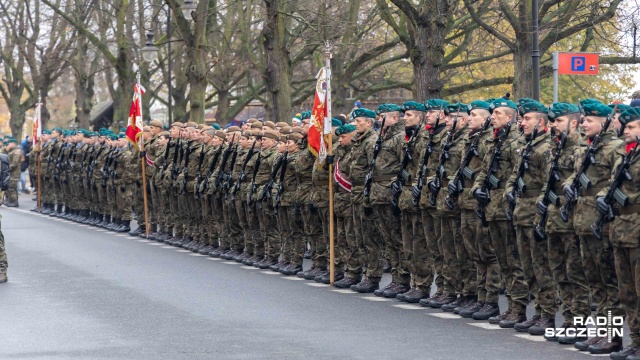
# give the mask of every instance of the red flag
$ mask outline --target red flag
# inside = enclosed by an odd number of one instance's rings
[[[326,146],[323,134],[328,134],[331,130],[330,123],[332,122],[328,118],[328,107],[327,107],[329,92],[327,91],[329,88],[329,77],[326,68],[321,68],[317,76],[316,90],[315,94],[314,103],[311,116],[311,125],[308,136],[308,148],[318,159],[319,163],[323,163],[326,156]],[[326,125],[329,125],[329,132],[326,131]]]
[[[145,93],[145,89],[139,84],[134,85],[134,93],[133,98],[130,109],[128,124],[126,131],[126,135],[128,139],[138,151],[140,151],[139,140],[141,138],[143,130],[143,126],[141,106],[141,96]]]
[[[38,103],[35,110],[34,121],[32,137],[32,143],[34,147],[35,147],[38,142],[39,138],[42,136],[41,117],[41,103]]]

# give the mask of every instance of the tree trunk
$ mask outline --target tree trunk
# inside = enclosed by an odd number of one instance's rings
[[[230,103],[230,98],[228,89],[218,89],[218,104],[216,114],[216,119],[219,124],[227,124],[232,120],[229,115]]]
[[[421,15],[424,21],[420,21],[416,24],[415,33],[415,44],[413,49],[410,49],[410,59],[414,68],[414,82],[413,97],[418,101],[424,101],[431,98],[439,98],[444,84],[440,77],[444,56],[444,41],[446,30],[445,20],[438,16],[432,16],[437,13],[436,9],[440,9],[444,13],[443,9],[449,7],[445,1],[428,1],[433,7],[434,12],[427,12],[428,15]],[[441,3],[440,7],[435,3]]]
[[[267,84],[267,88],[271,98],[271,106],[269,115],[274,122],[281,121],[288,121],[292,116],[291,93],[290,86],[292,73],[289,52],[286,47],[285,34],[286,33],[285,24],[286,11],[282,0],[264,0],[266,11],[266,16],[264,26],[262,33],[263,37],[263,44],[265,51],[265,69]]]
[[[531,19],[531,3],[527,1],[522,1],[519,6],[518,21],[523,32],[516,31],[515,44],[515,48],[513,56],[514,66],[514,79],[512,91],[515,99],[526,97],[532,97],[533,91],[533,76],[531,52],[532,52],[532,40],[531,36],[532,32]]]
[[[342,55],[335,56],[332,62],[332,82],[331,86],[332,90],[332,109],[334,114],[349,114],[352,108],[352,102],[348,100],[349,96],[349,84],[351,80],[351,74],[346,74],[344,70],[344,57]]]
[[[10,122],[9,122],[12,135],[15,139],[22,140],[22,132],[25,121],[25,117],[26,107],[20,104],[19,102],[12,101],[7,103],[10,113]]]

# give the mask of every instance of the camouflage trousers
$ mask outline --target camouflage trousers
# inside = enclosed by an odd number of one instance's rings
[[[229,199],[227,200],[223,200],[223,215],[225,232],[221,241],[225,243],[225,245],[235,251],[242,252],[244,248],[244,235],[242,227],[240,226],[240,222],[235,202]]]
[[[47,175],[46,177],[43,173],[41,181],[41,199],[42,203],[51,203],[51,204],[55,203],[55,196],[53,188],[52,179]]]
[[[279,234],[282,243],[281,252],[281,261],[293,264],[302,265],[305,248],[305,243],[302,231],[303,227],[301,212],[296,210],[294,206],[279,206],[277,217],[278,222]]]
[[[427,248],[427,243],[424,232],[420,210],[416,208],[416,212],[407,210],[401,212],[401,232],[403,244],[403,251],[406,261],[406,265],[411,277],[411,287],[420,290],[426,294],[430,294],[431,285],[433,281],[433,267],[432,258]]]
[[[443,259],[441,250],[439,246],[440,233],[441,229],[440,222],[441,224],[441,216],[435,213],[435,209],[431,208],[421,210],[421,215],[424,232],[426,239],[427,252],[431,258],[432,273],[435,274],[436,293],[441,294],[444,290],[444,285],[445,283],[443,275]]]
[[[209,244],[217,248],[220,246],[220,241],[219,241],[221,233],[222,216],[221,211],[222,205],[219,197],[210,195],[205,195],[204,198],[208,209],[203,215],[205,226],[208,232],[208,238]]]
[[[0,215],[0,273],[4,273],[6,274],[8,267],[8,261],[5,247],[5,243],[3,234],[1,230],[1,219],[2,217]]]
[[[353,217],[352,209],[350,204],[343,204],[340,206],[336,206],[335,211],[336,220],[335,227],[335,234],[336,240],[335,244],[336,254],[336,258],[340,259],[337,263],[342,265],[340,266],[336,265],[336,272],[344,272],[346,277],[353,279],[359,280],[361,276],[362,272],[359,250],[354,231]]]
[[[318,209],[314,207],[313,209],[307,204],[302,204],[300,209],[301,209],[302,218],[304,226],[304,235],[306,239],[310,244],[313,252],[312,263],[312,267],[325,269],[327,265],[326,250],[326,245],[321,243],[323,235],[322,224],[319,214]],[[325,247],[323,253],[322,249],[323,245]],[[321,253],[316,253],[319,249]]]
[[[117,191],[116,198],[116,213],[112,214],[117,218],[126,221],[131,221],[132,217],[132,212],[133,190],[133,184],[117,186],[116,191]],[[144,213],[140,218],[144,219]]]
[[[132,203],[134,212],[136,213],[138,225],[139,227],[146,228],[145,216],[144,201],[142,189],[142,186],[138,186],[134,184],[133,187],[133,201]],[[152,228],[150,225],[150,233]],[[150,224],[151,226],[151,221]]]
[[[110,212],[108,204],[108,200],[107,196],[106,189],[102,187],[100,183],[98,183],[96,189],[97,187],[96,192],[97,192],[99,201],[97,205],[98,205],[97,208],[99,213],[106,216],[110,215]]]
[[[158,206],[155,208],[157,211],[157,220],[159,224],[161,232],[165,233],[172,234],[173,228],[173,224],[172,217],[170,211],[170,206],[169,196],[165,188],[156,185],[154,188],[156,192],[156,196]]]
[[[493,304],[498,302],[501,279],[500,268],[497,261],[497,257],[489,239],[488,229],[481,226],[480,219],[476,216],[475,211],[463,209],[461,212],[461,232],[465,248],[469,257],[475,268],[475,273],[477,288],[475,292],[479,302]]]
[[[475,295],[477,290],[476,275],[476,270],[466,250],[462,236],[461,229],[461,218],[458,214],[457,216],[443,216],[441,219],[441,231],[440,246],[443,256],[444,261],[443,274],[445,281],[444,291],[453,294],[460,294],[464,296]]]
[[[182,238],[185,236],[184,229],[184,219],[182,215],[183,208],[184,208],[182,196],[177,194],[177,190],[171,186],[168,190],[169,195],[170,193],[171,215],[173,219],[174,229],[174,236],[177,238]]]
[[[640,320],[639,316],[640,306],[640,248],[627,248],[614,246],[613,249],[615,268],[619,287],[619,296],[621,304],[626,314],[626,319],[630,330],[631,346],[636,347],[640,347]]]
[[[257,205],[261,205],[261,209],[258,209],[257,215],[260,227],[260,238],[256,243],[256,251],[258,255],[263,254],[266,259],[277,259],[279,255],[281,246],[274,212],[269,200],[263,200]]]
[[[400,218],[394,214],[393,207],[390,205],[375,205],[373,209],[379,221],[376,222],[384,245],[384,249],[391,267],[392,282],[405,285],[410,285],[410,274],[408,269],[403,247],[401,228],[400,224],[401,222]]]
[[[508,303],[508,309],[516,313],[524,314],[529,301],[529,291],[524,273],[519,256],[514,228],[510,222],[501,220],[489,222],[489,235],[491,239],[491,243],[495,251],[502,275],[506,285],[506,295]]]
[[[564,321],[572,323],[574,318],[584,318],[590,315],[589,287],[582,264],[577,236],[573,233],[547,233],[547,240],[549,263],[554,280],[558,287],[562,303]]]
[[[536,314],[554,318],[559,307],[554,303],[557,297],[557,293],[550,268],[546,242],[542,241],[536,241],[533,234],[534,230],[532,226],[516,226],[516,235],[520,259],[528,286],[530,293],[532,293],[536,302],[535,306]]]
[[[246,251],[250,254],[264,256],[264,247],[258,247],[257,243],[261,240],[260,223],[258,219],[258,211],[255,203],[251,204],[246,203],[245,208],[245,212],[247,221],[249,242],[245,247]]]
[[[379,220],[375,211],[367,216],[364,212],[364,206],[361,204],[354,204],[353,208],[354,232],[361,256],[361,263],[365,277],[372,282],[380,282],[383,273],[382,262],[382,242],[376,224]]]
[[[321,230],[320,235],[315,242],[311,242],[313,254],[312,261],[316,267],[324,268],[328,268],[329,264],[329,237],[330,239],[329,230],[329,207],[318,207],[317,209],[319,224]],[[339,268],[339,257],[335,257],[335,266]]]
[[[580,249],[583,268],[590,287],[592,300],[597,306],[596,314],[600,316],[607,316],[609,310],[613,316],[623,316],[624,312],[621,308],[618,287],[618,281],[615,270],[612,247],[607,235],[604,231],[602,240],[598,240],[594,235],[580,236]]]
[[[10,177],[8,189],[5,192],[5,196],[7,203],[13,205],[13,204],[17,205],[18,203],[18,195],[17,186],[19,179],[19,177]]]
[[[244,252],[248,252],[249,245],[251,241],[251,233],[248,224],[246,214],[246,203],[242,201],[242,197],[237,197],[235,200],[229,200],[234,202],[234,208],[236,212],[237,220],[237,224],[241,230],[240,237],[240,242],[239,251]]]

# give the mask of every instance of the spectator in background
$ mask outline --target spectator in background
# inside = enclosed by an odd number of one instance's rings
[[[28,194],[30,193],[26,186],[27,172],[29,165],[29,154],[32,149],[32,143],[30,139],[29,135],[27,135],[21,144],[22,150],[20,170],[21,171],[20,176],[18,183],[18,191]]]

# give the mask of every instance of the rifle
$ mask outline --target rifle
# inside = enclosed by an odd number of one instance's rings
[[[112,167],[109,175],[111,179],[111,188],[117,195],[117,189],[115,185],[116,172],[117,170],[118,165],[118,161],[120,154],[121,153],[117,153],[114,157],[113,163],[113,167]]]
[[[51,147],[52,145],[53,149],[50,154],[48,159],[47,172],[51,169],[50,168],[51,164],[56,160],[51,159],[54,157],[55,146],[55,142],[50,145]],[[58,154],[60,151],[60,147],[58,150]]]
[[[231,192],[232,198],[232,200],[235,200],[236,193],[239,191],[241,184],[246,178],[246,167],[249,160],[253,155],[254,153],[254,148],[257,141],[254,141],[247,155],[244,160],[242,167],[241,173],[235,183],[233,188]]]
[[[450,209],[454,209],[454,203],[457,199],[459,194],[463,191],[464,186],[463,181],[463,177],[471,181],[473,181],[475,177],[475,173],[468,167],[473,157],[479,156],[478,151],[478,146],[481,134],[489,128],[491,121],[491,117],[488,116],[478,134],[471,143],[462,161],[460,166],[455,175],[453,180],[449,184],[448,189],[449,193],[445,199],[446,206]]]
[[[530,138],[526,145],[525,149],[522,153],[522,157],[518,168],[516,181],[512,188],[511,192],[510,192],[505,195],[509,206],[505,210],[506,216],[509,221],[513,221],[513,214],[516,204],[516,197],[523,192],[526,191],[526,185],[524,182],[523,178],[525,171],[529,169],[530,154],[533,148],[533,142],[536,138],[538,134],[538,126],[536,125]]]
[[[275,183],[275,178],[278,172],[282,166],[283,160],[286,160],[288,153],[288,148],[284,154],[279,157],[271,173],[267,182],[264,186],[259,198],[260,201],[271,198],[271,192]]]
[[[168,167],[168,157],[169,151],[172,145],[171,142],[171,140],[170,139],[168,143],[167,143],[163,159],[164,159],[163,164],[163,166],[160,172],[160,178],[162,178],[164,177],[164,173]]]
[[[215,153],[212,161],[209,167],[207,174],[200,185],[198,185],[199,189],[199,194],[204,193],[206,193],[209,188],[209,182],[208,180],[211,176],[216,166],[222,150],[222,146],[223,145],[219,146]]]
[[[539,241],[547,240],[546,229],[546,223],[548,216],[548,205],[551,204],[558,206],[560,202],[558,197],[554,190],[556,182],[560,181],[560,176],[558,172],[558,162],[568,137],[570,122],[568,122],[567,129],[561,134],[558,142],[557,143],[556,150],[551,162],[550,169],[546,184],[546,189],[542,201],[543,207],[538,206],[538,214],[540,214],[540,222],[534,228],[534,238]]]
[[[261,147],[260,149],[254,166],[254,170],[251,183],[248,201],[248,205],[252,205],[254,201],[254,195],[257,189],[257,186],[255,182],[256,180],[256,176],[258,172],[258,170],[261,164]],[[251,211],[250,207],[248,211]]]
[[[288,148],[284,154],[282,161],[277,191],[274,201],[274,211],[277,215],[278,210],[284,190],[284,183],[286,170],[288,162]]]
[[[576,196],[570,199],[566,192],[564,193],[567,200],[560,210],[561,217],[564,222],[568,222],[568,216],[577,201],[577,192],[581,189],[590,189],[592,185],[590,179],[586,176],[586,172],[591,164],[595,163],[595,154],[598,150],[598,146],[604,134],[608,130],[617,109],[617,104],[616,104],[603,125],[600,132],[592,141],[589,145],[585,153],[583,160],[575,178],[570,185],[571,189]]]
[[[185,155],[184,160],[185,160],[183,170],[183,179],[180,191],[178,191],[182,194],[186,194],[188,178],[188,170],[189,170],[188,166],[190,158],[191,150],[192,150],[189,144],[190,143],[186,143],[187,147],[185,151]]]
[[[412,190],[412,202],[414,206],[418,206],[421,197],[422,189],[424,185],[424,178],[428,172],[428,162],[431,155],[433,151],[433,147],[434,133],[429,138],[429,139],[425,147],[425,151],[423,155],[422,162],[418,172],[417,177],[418,182],[416,186]],[[436,118],[436,122],[434,128],[435,129],[439,126],[440,118],[440,114],[438,114]]]
[[[109,169],[114,156],[114,152],[116,151],[116,147],[110,147],[103,167],[101,170],[101,172],[103,176],[101,183],[101,187],[106,190],[108,175],[109,177]]]
[[[195,182],[194,195],[195,199],[200,199],[199,185],[202,180],[202,176],[201,172],[202,164],[204,159],[205,151],[205,146],[203,145],[200,152],[199,157],[198,166],[196,174]]]
[[[444,166],[446,162],[450,157],[449,151],[452,144],[453,136],[456,130],[458,113],[456,113],[456,117],[454,118],[453,123],[446,140],[443,146],[438,167],[436,168],[436,172],[435,177],[433,181],[434,185],[434,189],[430,189],[431,194],[429,199],[432,206],[436,205],[437,196],[441,188],[443,179],[447,177]]]
[[[423,126],[425,114],[423,112],[420,122],[410,138],[407,142],[404,153],[400,169],[397,175],[396,179],[392,185],[392,196],[391,203],[394,212],[397,216],[400,212],[398,205],[399,198],[402,192],[402,189],[404,185],[411,182],[411,175],[406,170],[406,168],[413,159],[413,154],[412,152],[419,132]]]
[[[365,177],[363,194],[368,200],[370,195],[370,191],[373,179],[373,173],[375,166],[375,162],[380,151],[383,138],[383,132],[386,119],[384,115],[381,125],[378,137],[375,143],[374,148],[372,159],[369,167],[369,171]]]
[[[216,178],[215,184],[216,190],[216,192],[220,190],[220,186],[222,182],[224,176],[224,170],[226,166],[226,164],[232,151],[234,143],[233,142],[235,139],[235,134],[234,134],[231,142],[225,150],[222,159],[220,170]]]
[[[508,137],[512,127],[517,121],[517,113],[514,112],[512,119],[505,125],[504,132],[495,143],[492,156],[488,167],[486,176],[481,187],[482,192],[489,194],[489,190],[499,188],[500,184],[500,180],[493,174],[498,170],[499,162],[502,152],[502,146]],[[485,208],[486,204],[479,201],[475,211],[481,222],[483,227],[488,227],[488,223],[486,219]]]
[[[226,199],[227,199],[229,192],[230,187],[231,189],[232,177],[232,176],[236,161],[238,152],[239,142],[237,142],[233,151],[233,155],[231,156],[231,160],[229,168],[229,172],[226,176],[225,183],[224,181],[223,187],[223,191],[225,198]]]
[[[171,177],[174,181],[177,177],[178,173],[179,170],[177,166],[178,158],[178,153],[182,148],[180,138],[175,139],[174,147],[174,151],[172,164]]]
[[[602,228],[605,223],[612,221],[615,216],[613,209],[613,205],[616,203],[622,207],[628,206],[630,201],[628,196],[623,193],[619,188],[625,180],[630,181],[634,179],[628,169],[634,156],[636,155],[640,142],[640,138],[636,137],[636,144],[628,154],[623,157],[623,162],[619,167],[613,180],[604,198],[604,202],[609,205],[609,212],[605,214],[601,213],[595,223],[591,225],[592,231],[598,240],[601,240],[602,236]]]

